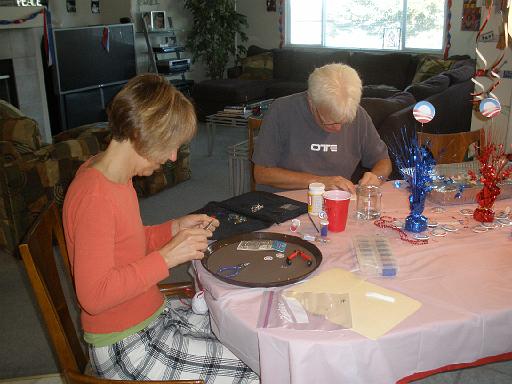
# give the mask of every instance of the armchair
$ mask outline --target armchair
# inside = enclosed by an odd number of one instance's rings
[[[36,121],[26,116],[16,108],[0,99],[0,247],[11,253],[16,251],[18,243],[47,203],[53,199],[61,209],[67,188],[81,164],[90,157],[105,149],[110,141],[110,133],[106,122],[100,122],[82,126],[65,131],[53,137],[53,144],[42,143]],[[188,145],[179,149],[177,162],[167,162],[150,176],[133,178],[133,183],[139,197],[146,197],[190,178],[189,157],[190,153]]]

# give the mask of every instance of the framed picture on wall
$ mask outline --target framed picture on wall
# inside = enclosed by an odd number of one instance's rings
[[[165,11],[151,11],[151,25],[152,29],[158,30],[159,29],[165,29]]]

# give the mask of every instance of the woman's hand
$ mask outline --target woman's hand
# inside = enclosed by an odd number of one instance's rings
[[[172,229],[172,233],[173,237],[177,235],[180,231],[185,229],[196,228],[206,229],[211,233],[206,237],[210,237],[215,229],[220,225],[219,221],[213,217],[203,214],[192,214],[173,220]]]
[[[201,228],[187,228],[181,230],[173,237],[171,241],[164,245],[159,251],[168,267],[168,269],[192,260],[202,259],[204,256],[204,252],[208,245],[207,237],[212,235],[211,231]]]

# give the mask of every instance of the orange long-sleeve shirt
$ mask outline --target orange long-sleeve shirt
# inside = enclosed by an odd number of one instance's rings
[[[95,168],[90,168],[87,161],[78,171],[66,194],[63,211],[63,221],[68,250],[75,287],[81,311],[81,320],[84,331],[92,333],[108,333],[122,331],[143,321],[154,313],[163,303],[163,297],[156,284],[167,277],[169,272],[163,258],[157,250],[171,239],[171,221],[155,226],[143,226],[136,193],[131,182],[124,184],[113,183]]]

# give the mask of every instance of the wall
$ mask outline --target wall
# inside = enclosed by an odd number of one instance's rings
[[[50,0],[49,3],[52,14],[52,21],[54,28],[83,26],[107,24],[118,24],[121,17],[130,17],[130,2],[123,0],[100,0],[100,13],[94,15],[91,11],[91,0],[76,0],[76,12],[72,13],[68,13],[66,9],[66,0],[55,1]]]

